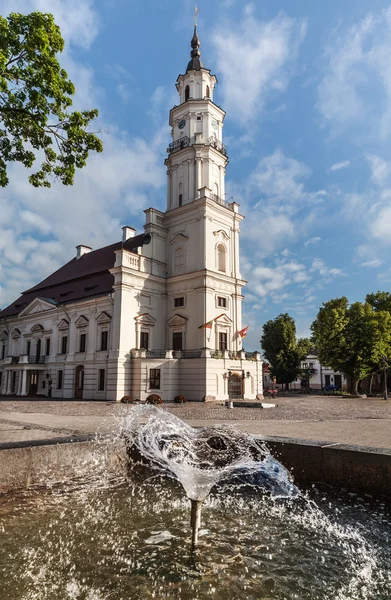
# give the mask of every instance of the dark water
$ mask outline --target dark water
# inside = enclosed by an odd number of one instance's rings
[[[309,490],[308,499],[272,500],[255,490],[221,488],[207,499],[203,508],[200,544],[196,553],[192,553],[190,543],[189,504],[180,486],[167,480],[156,479],[135,487],[124,480],[105,484],[104,489],[91,486],[0,497],[0,600],[100,600],[167,599],[200,600],[205,598],[259,600],[389,600],[391,596],[391,510],[385,501],[340,493]]]

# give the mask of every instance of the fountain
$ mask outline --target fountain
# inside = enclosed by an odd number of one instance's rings
[[[272,457],[266,445],[249,435],[229,426],[218,425],[196,429],[191,427],[178,418],[153,406],[137,406],[122,424],[122,434],[126,441],[127,450],[130,460],[130,471],[141,465],[158,471],[179,481],[191,502],[192,547],[198,544],[198,531],[201,525],[201,507],[212,488],[220,482],[234,480],[239,484],[250,483],[269,490],[272,496],[292,497],[300,493],[292,483],[288,472],[277,460]]]
[[[318,486],[300,490],[293,484],[288,473],[270,454],[265,444],[244,433],[222,426],[195,430],[171,415],[154,407],[131,407],[112,440],[97,441],[94,467],[75,482],[0,497],[0,597],[9,600],[135,600],[143,599],[216,600],[389,600],[391,593],[390,543],[391,537],[391,508],[384,499],[357,495]],[[114,476],[106,471],[107,458],[114,455],[122,469]],[[189,540],[189,502],[192,506],[192,545]]]

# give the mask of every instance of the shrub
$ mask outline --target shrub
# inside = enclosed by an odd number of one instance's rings
[[[126,404],[130,404],[134,403],[134,402],[131,396],[127,395],[123,397],[122,397],[120,402]]]
[[[187,400],[185,396],[183,395],[177,395],[176,397],[175,395],[174,401],[175,403],[179,403],[181,404],[186,402]]]
[[[146,400],[146,404],[154,404],[152,405],[162,404],[163,402],[162,398],[157,394],[152,394],[148,396]]]

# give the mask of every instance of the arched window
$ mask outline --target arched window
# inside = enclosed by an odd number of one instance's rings
[[[180,183],[179,186],[178,202],[178,206],[182,206],[183,202],[183,198],[182,183]]]
[[[209,86],[206,86],[206,97],[209,98],[210,98],[210,90]]]
[[[222,272],[226,272],[226,250],[223,244],[219,244],[217,248],[217,264],[218,270]]]
[[[182,248],[178,248],[175,252],[174,270],[176,275],[184,273],[185,265],[185,256],[184,249]]]
[[[217,183],[214,183],[213,188],[213,192],[215,197],[215,201],[218,201],[219,199],[219,187]]]
[[[185,89],[185,101],[189,100],[190,96],[190,88],[188,84]]]

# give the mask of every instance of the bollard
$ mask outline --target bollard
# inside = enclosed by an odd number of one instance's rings
[[[201,511],[202,501],[191,500],[191,516],[192,538],[192,547],[196,546],[198,543],[198,535],[201,524]]]

